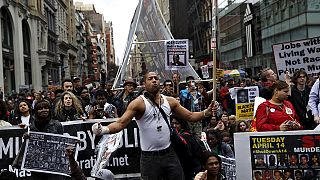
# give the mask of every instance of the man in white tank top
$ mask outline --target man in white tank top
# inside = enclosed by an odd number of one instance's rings
[[[149,96],[148,100],[144,95],[138,97],[130,103],[125,112],[116,122],[112,123],[107,126],[103,126],[99,123],[94,124],[92,127],[93,132],[97,135],[117,133],[125,128],[135,116],[135,118],[139,128],[141,148],[142,151],[141,156],[140,164],[141,178],[151,180],[163,179],[182,180],[184,179],[184,174],[177,155],[171,147],[170,134],[170,130],[157,106],[161,105],[161,107],[167,115],[168,120],[171,112],[182,119],[183,119],[193,122],[201,121],[205,117],[211,116],[213,111],[216,109],[213,101],[207,109],[201,112],[191,112],[186,109],[174,98],[165,96],[160,94],[160,83],[158,75],[154,72],[148,72],[144,77],[145,89]],[[156,105],[150,101],[151,97],[157,105]]]

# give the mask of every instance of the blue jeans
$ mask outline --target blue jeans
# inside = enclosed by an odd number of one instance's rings
[[[144,180],[184,180],[184,173],[182,167],[178,158],[173,148],[169,147],[167,150],[163,150],[158,152],[146,152],[142,151],[141,154],[140,164],[141,174],[141,178]]]

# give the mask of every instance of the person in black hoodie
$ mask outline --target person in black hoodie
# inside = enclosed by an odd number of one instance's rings
[[[304,128],[309,130],[314,129],[316,124],[311,116],[311,113],[307,115],[307,107],[309,99],[310,90],[311,90],[307,85],[306,87],[306,83],[309,79],[307,74],[304,70],[300,69],[301,70],[296,71],[292,77],[292,81],[294,84],[291,88],[291,94],[288,99],[292,104],[296,112],[299,117],[299,120],[301,124]]]
[[[63,134],[63,129],[62,125],[59,121],[55,120],[52,119],[50,103],[46,100],[42,100],[37,103],[34,110],[35,112],[33,121],[31,121],[30,127],[30,131],[49,133],[58,134]],[[64,176],[60,175],[36,172],[32,172],[32,176],[31,179],[34,180],[64,180]],[[25,154],[21,151],[18,155],[17,158],[18,167],[21,166],[22,158],[24,157],[20,154]],[[29,138],[29,137],[26,133],[23,138],[25,139]],[[22,146],[26,145],[24,142]],[[24,152],[24,148],[20,148],[23,150]]]

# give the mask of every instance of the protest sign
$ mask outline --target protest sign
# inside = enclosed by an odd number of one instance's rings
[[[127,127],[123,131],[123,136],[120,142],[120,146],[114,154],[114,156],[110,158],[106,168],[112,171],[115,177],[119,178],[128,177],[140,177],[140,149],[139,134],[137,125],[135,121],[131,121]],[[116,120],[113,119],[100,120],[95,120],[81,121],[83,120],[75,121],[63,122],[64,132],[65,135],[75,136],[80,139],[78,155],[78,162],[80,167],[83,171],[86,176],[90,176],[90,173],[92,168],[96,162],[97,157],[95,151],[96,146],[100,140],[101,136],[95,136],[92,132],[91,128],[94,123],[99,122],[103,125],[107,125]]]
[[[226,177],[226,180],[236,180],[236,160],[232,158],[227,158],[223,156],[218,155],[221,159],[222,163],[222,168]]]
[[[271,179],[278,174],[287,174],[292,179],[298,179],[298,177],[305,179],[318,179],[320,174],[320,159],[319,155],[320,149],[320,133],[317,131],[304,131],[282,131],[247,133],[235,133],[234,135],[236,163],[236,170],[237,178],[242,179],[253,179],[257,176],[269,177]]]
[[[28,130],[24,129],[23,129],[18,126],[14,126],[10,127],[4,127],[0,128],[0,170],[8,170],[15,173],[18,178],[27,178],[31,176],[31,172],[30,171],[22,170],[12,167],[12,162],[13,164],[14,159],[18,153],[22,144],[23,140],[22,135]]]
[[[225,77],[224,76],[224,70],[222,69],[216,69],[216,77],[217,79]]]
[[[177,70],[186,68],[189,60],[189,48],[188,39],[184,39],[180,40],[171,40],[165,41],[165,50],[166,54],[165,59],[166,64],[165,69],[168,70]]]
[[[57,134],[46,133],[38,132],[33,132],[31,131],[27,140],[26,147],[24,153],[21,169],[26,170],[54,174],[67,176],[71,173],[69,165],[69,160],[66,154],[66,149],[69,145],[76,149],[75,153],[75,157],[77,157],[77,150],[76,146],[78,139],[74,137],[67,137],[63,135]]]
[[[132,121],[123,131],[123,136],[120,144],[120,148],[115,152],[113,158],[112,156],[106,168],[110,170],[114,173],[116,178],[131,177],[140,177],[140,146],[138,128],[135,121]],[[79,165],[87,177],[90,177],[90,172],[96,161],[95,148],[102,136],[96,136],[92,133],[91,128],[94,123],[100,121],[105,125],[115,121],[115,119],[108,119],[106,120],[75,121],[63,122],[62,124],[64,128],[64,135],[68,135],[76,137],[80,140],[78,151],[78,156],[77,160]],[[0,169],[7,169],[15,173],[19,177],[30,177],[32,173],[29,171],[15,169],[11,165],[19,150],[22,143],[22,136],[27,131],[16,126],[14,127],[5,127],[0,129]]]
[[[313,76],[317,76],[317,74],[320,69],[320,37],[316,37],[312,38],[303,40],[295,41],[273,45],[273,51],[279,79],[284,80],[284,75],[287,70],[292,75],[296,71],[300,69],[304,69],[307,73],[309,75]]]
[[[237,120],[244,120],[251,119],[253,118],[254,110],[254,101],[255,97],[259,96],[259,90],[257,86],[249,86],[251,87],[246,87],[242,88],[238,87],[234,88],[235,99],[236,105],[236,114]]]
[[[203,78],[209,78],[208,65],[203,65],[205,66],[201,66],[201,69]]]

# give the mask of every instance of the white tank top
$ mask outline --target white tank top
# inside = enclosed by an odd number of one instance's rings
[[[141,96],[144,101],[145,107],[145,111],[143,115],[140,119],[136,121],[139,128],[140,141],[141,145],[141,150],[144,151],[156,151],[165,149],[169,147],[171,143],[170,142],[170,132],[169,128],[162,115],[158,108],[159,107],[153,106],[142,94]],[[171,108],[165,96],[161,95],[164,100],[164,102],[161,106],[162,110],[163,109],[167,116],[168,121],[170,121]]]

